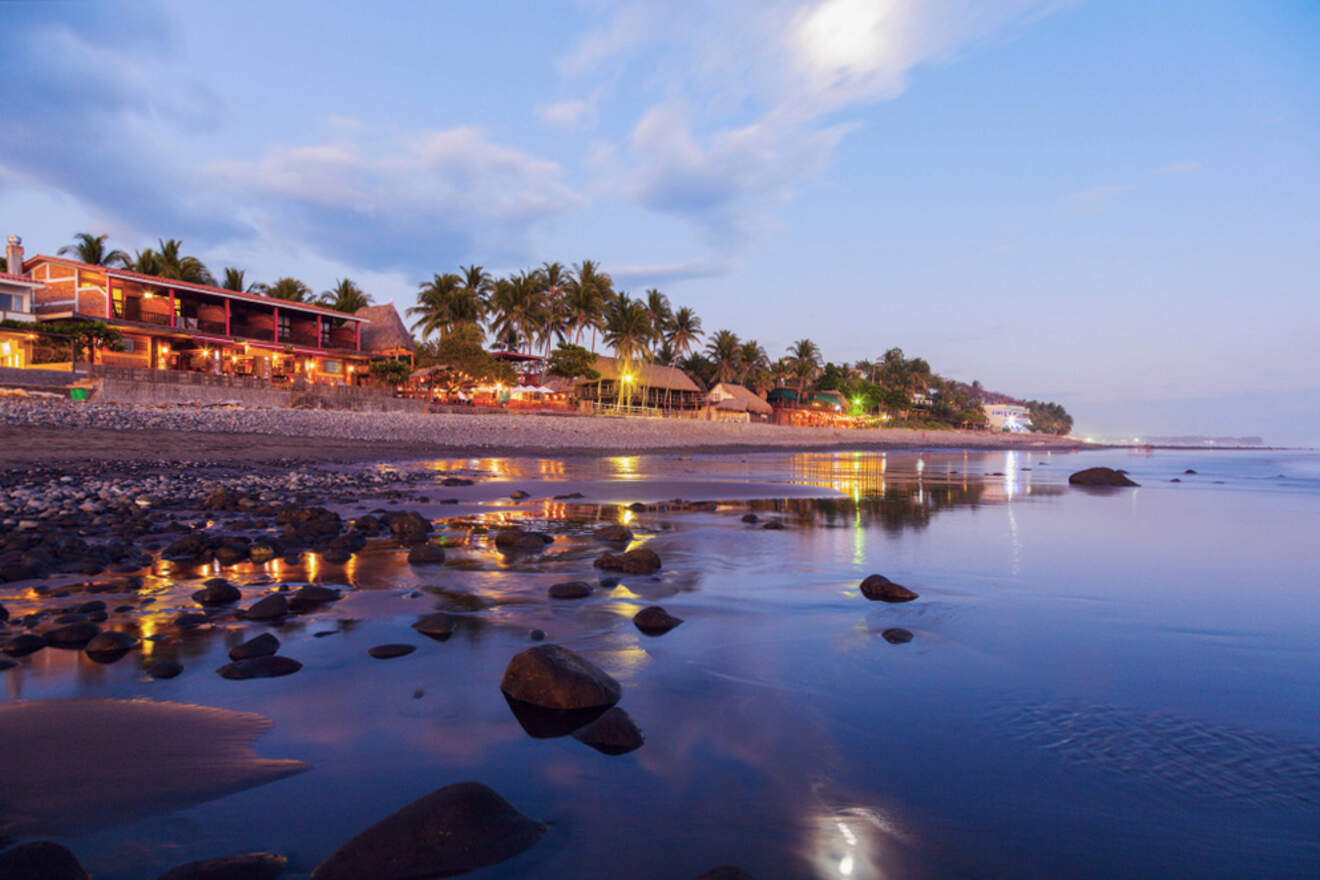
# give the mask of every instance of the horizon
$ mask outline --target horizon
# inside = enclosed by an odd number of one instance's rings
[[[779,355],[795,338],[815,339],[827,361],[853,363],[897,346],[943,375],[1019,398],[1063,402],[1082,436],[1261,435],[1268,446],[1320,444],[1320,382],[1313,365],[1320,306],[1309,290],[1320,267],[1314,231],[1320,218],[1319,10],[1302,5],[995,2],[980,4],[828,0],[809,3],[700,5],[677,11],[653,2],[563,5],[538,9],[402,7],[392,16],[302,4],[197,8],[177,2],[9,5],[0,44],[25,74],[0,141],[0,210],[30,253],[54,253],[78,232],[108,233],[111,246],[132,251],[175,237],[213,270],[236,265],[254,282],[296,276],[318,293],[345,276],[404,313],[422,280],[475,262],[500,275],[547,261],[597,260],[634,296],[653,285],[701,316],[707,335],[725,327]]]

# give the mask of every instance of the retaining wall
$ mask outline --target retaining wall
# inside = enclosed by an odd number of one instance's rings
[[[312,385],[299,380],[290,386],[278,386],[264,379],[189,372],[157,370],[101,365],[91,367],[91,375],[101,383],[93,399],[102,402],[148,405],[193,403],[203,405],[233,402],[252,408],[284,408],[295,405],[347,410],[386,412],[399,411],[426,412],[427,401],[396,398],[389,392],[375,388],[346,386]]]

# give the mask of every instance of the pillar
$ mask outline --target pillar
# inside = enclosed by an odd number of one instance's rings
[[[170,327],[177,327],[177,314],[176,295],[174,287],[169,289],[170,303]],[[107,287],[109,287],[109,281],[107,277]]]
[[[324,348],[323,339],[323,333],[322,316],[318,314],[316,318],[317,336],[317,348]]]
[[[227,296],[224,300],[225,308],[225,336],[231,336],[231,301]]]
[[[361,322],[355,322],[355,348],[359,353],[361,350],[361,342],[360,338]]]
[[[279,341],[279,307],[273,307],[274,325],[273,340],[278,343]]]

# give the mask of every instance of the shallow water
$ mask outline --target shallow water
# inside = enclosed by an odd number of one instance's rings
[[[852,453],[432,462],[436,473],[469,472],[481,479],[473,488],[419,488],[433,503],[401,505],[445,520],[450,564],[414,571],[389,544],[371,548],[343,567],[318,561],[225,571],[237,581],[344,584],[357,588],[335,606],[274,630],[304,670],[288,678],[234,682],[215,676],[229,646],[255,633],[238,622],[148,645],[188,667],[173,681],[146,681],[134,657],[103,667],[76,653],[44,649],[3,675],[8,699],[142,697],[261,713],[274,725],[254,746],[262,757],[306,761],[308,771],[181,810],[59,836],[99,878],[151,877],[179,861],[256,849],[283,851],[303,874],[354,833],[415,798],[457,780],[483,781],[551,830],[531,851],[474,877],[688,877],[730,862],[761,878],[1240,876],[1316,876],[1320,869],[1320,583],[1312,564],[1320,509],[1320,457],[1296,452]],[[531,627],[592,659],[624,684],[623,707],[647,735],[641,750],[608,757],[570,738],[534,739],[521,728],[496,686],[508,658],[527,647]],[[591,526],[623,520],[665,561],[661,572],[572,603],[546,599],[551,582],[597,578]],[[138,615],[141,632],[162,632],[202,575],[160,568],[138,595],[158,598]],[[561,535],[543,556],[511,559],[495,553],[482,526],[523,519]],[[1108,492],[1067,487],[1067,473],[1096,463],[1126,468],[1142,488]],[[856,589],[862,577],[878,571],[921,594],[904,606],[867,601]],[[657,601],[686,622],[658,639],[637,632],[630,615]],[[453,638],[433,642],[407,628],[417,615],[440,607],[459,615]],[[714,509],[631,511],[624,504],[677,498],[722,502]],[[379,662],[364,654],[370,645],[402,641],[419,646],[411,656]],[[748,509],[787,526],[774,532],[740,522]],[[899,625],[916,638],[891,645],[880,633]],[[519,504],[506,497],[516,487],[533,495]]]

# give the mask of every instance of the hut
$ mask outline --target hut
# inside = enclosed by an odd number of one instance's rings
[[[363,326],[361,333],[362,350],[377,355],[400,358],[407,357],[410,364],[415,363],[416,344],[393,304],[387,303],[380,305],[366,306],[356,311],[355,316],[367,319],[368,323]]]
[[[726,412],[745,412],[749,419],[766,420],[773,414],[773,408],[768,403],[745,386],[733,383],[721,382],[712,387],[706,398],[708,404],[715,410]]]
[[[578,399],[604,406],[613,406],[619,404],[621,392],[626,384],[634,386],[628,396],[633,406],[661,409],[697,409],[704,403],[700,389],[683,371],[676,368],[646,363],[636,363],[625,373],[616,358],[597,355],[593,367],[600,377],[592,380],[579,379],[576,383]]]

